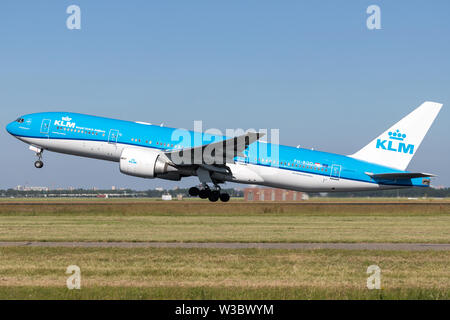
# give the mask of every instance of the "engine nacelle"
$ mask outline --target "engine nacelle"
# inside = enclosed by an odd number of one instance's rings
[[[173,167],[165,160],[161,153],[155,150],[149,149],[148,150],[135,148],[125,148],[122,152],[120,160],[120,171],[125,174],[138,177],[147,178],[154,178],[158,175],[166,174],[167,173],[177,171],[177,169]]]

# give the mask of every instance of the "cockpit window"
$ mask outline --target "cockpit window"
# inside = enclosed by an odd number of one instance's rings
[[[16,122],[21,123],[25,122],[24,121],[24,119],[22,118],[18,118],[16,121]]]

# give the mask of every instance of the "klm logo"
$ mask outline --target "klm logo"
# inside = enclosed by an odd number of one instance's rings
[[[406,134],[402,134],[399,130],[394,131],[396,132],[388,132],[389,138],[388,140],[377,139],[376,148],[390,151],[404,153],[409,154],[413,154],[414,152],[414,145],[412,144],[406,144],[403,142],[406,137]]]
[[[131,164],[137,164],[137,161],[134,159],[130,159],[129,162]]]
[[[55,120],[54,125],[64,127],[71,128],[75,128],[76,124],[75,122],[71,122],[72,118],[68,117],[63,117],[62,120]]]

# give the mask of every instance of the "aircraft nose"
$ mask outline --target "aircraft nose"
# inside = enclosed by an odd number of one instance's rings
[[[16,123],[12,122],[10,123],[6,126],[6,128],[7,132],[11,134],[12,135],[14,135],[15,124]]]

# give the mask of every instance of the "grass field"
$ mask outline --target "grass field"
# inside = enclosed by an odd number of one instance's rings
[[[450,204],[343,204],[339,205],[310,203],[306,204],[284,203],[245,203],[211,204],[207,202],[179,202],[115,203],[92,203],[28,205],[12,205],[4,204],[0,206],[0,241],[157,241],[180,242],[401,242],[448,243],[450,236]]]
[[[137,298],[160,299],[164,298],[203,299],[231,298],[248,299],[314,299],[318,298],[337,299],[385,299],[394,298],[417,299],[449,299],[449,265],[450,252],[397,252],[334,250],[280,250],[246,249],[227,250],[213,249],[192,249],[144,248],[132,249],[110,248],[2,248],[4,257],[0,261],[0,298]],[[70,291],[65,288],[67,265],[77,264],[81,269],[81,290]],[[381,268],[382,290],[371,291],[366,288],[367,266],[375,264]]]
[[[399,242],[444,243],[448,242],[450,233],[450,217],[440,216],[435,217],[413,216],[345,216],[267,216],[261,217],[237,216],[233,217],[213,216],[162,216],[118,217],[46,216],[18,217],[0,217],[0,241],[136,241],[195,242]]]
[[[359,299],[450,299],[450,251],[413,251],[316,250],[234,249],[121,248],[0,247],[0,299],[35,299],[39,298],[88,299]],[[399,242],[450,243],[450,202],[392,203],[388,202],[364,204],[364,199],[356,202],[326,203],[248,203],[239,201],[222,204],[194,201],[181,202],[143,201],[80,201],[68,203],[62,200],[33,204],[26,201],[0,203],[0,241],[108,241],[283,242]],[[67,265],[79,265],[82,273],[82,290],[68,290],[65,286]],[[367,266],[377,264],[382,270],[382,290],[370,290],[366,288]]]

